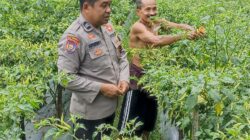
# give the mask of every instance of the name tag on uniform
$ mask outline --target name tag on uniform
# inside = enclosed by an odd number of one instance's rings
[[[96,41],[92,43],[91,43],[88,45],[90,49],[91,49],[100,45],[101,43],[101,41]]]
[[[104,48],[101,43],[101,40],[97,40],[90,42],[90,44],[88,45],[89,49],[89,54],[91,58],[91,59],[95,59],[104,55]]]

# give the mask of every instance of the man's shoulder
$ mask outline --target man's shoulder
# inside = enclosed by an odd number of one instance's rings
[[[73,36],[77,37],[78,35],[79,30],[81,26],[81,24],[80,24],[78,19],[77,18],[74,22],[73,21],[69,27],[68,25],[68,27],[64,32],[62,35],[61,39],[60,40],[68,38],[66,37],[68,36]]]
[[[81,25],[82,24],[80,24],[78,19],[76,19],[68,28],[66,31],[67,32],[75,33],[80,29]]]
[[[131,30],[133,32],[141,32],[146,29],[145,25],[138,21],[132,25]]]

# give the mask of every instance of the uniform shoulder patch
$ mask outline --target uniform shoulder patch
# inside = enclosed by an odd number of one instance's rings
[[[96,35],[92,33],[90,33],[86,36],[88,36],[88,39],[92,40],[96,38]]]
[[[68,35],[67,38],[66,47],[65,48],[66,52],[70,53],[74,53],[75,51],[79,46],[80,42],[78,38],[76,36],[72,35]]]
[[[105,29],[110,32],[113,32],[113,28],[111,24],[108,23],[104,25]]]

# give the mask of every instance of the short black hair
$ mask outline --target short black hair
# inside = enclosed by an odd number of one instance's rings
[[[80,0],[80,8],[82,11],[83,4],[86,2],[93,6],[94,5],[96,1],[99,1],[97,0]]]

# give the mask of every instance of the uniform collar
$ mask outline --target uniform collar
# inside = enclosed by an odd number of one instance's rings
[[[99,34],[101,35],[101,31],[93,26],[92,24],[87,21],[81,13],[80,12],[79,19],[79,24],[81,24],[81,25],[86,32],[89,32],[94,31]],[[101,30],[101,27],[100,28]]]
[[[81,13],[80,12],[79,19],[79,23],[83,28],[86,32],[92,32],[90,31],[94,30],[94,28],[92,24],[87,21]]]

